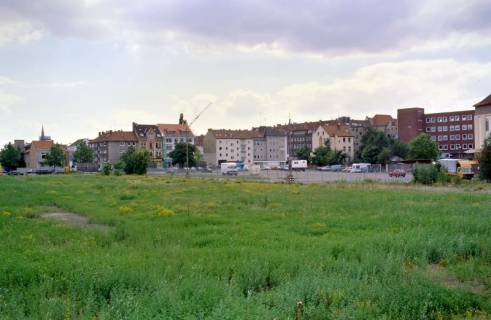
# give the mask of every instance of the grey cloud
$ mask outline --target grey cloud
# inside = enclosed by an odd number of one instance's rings
[[[443,37],[453,32],[491,31],[491,2],[487,0],[451,0],[447,1],[401,0],[397,1],[381,0],[323,0],[300,1],[258,0],[239,0],[219,1],[215,0],[161,1],[152,0],[142,1],[122,1],[108,0],[92,6],[84,5],[83,1],[46,0],[42,1],[6,0],[2,6],[20,15],[32,19],[46,27],[51,32],[57,35],[99,38],[124,31],[145,35],[165,31],[174,32],[186,40],[207,44],[220,44],[253,46],[261,44],[276,44],[289,50],[319,53],[377,52],[401,47],[407,39],[419,41]]]

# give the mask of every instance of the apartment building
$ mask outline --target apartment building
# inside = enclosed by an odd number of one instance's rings
[[[275,161],[282,162],[286,162],[288,157],[287,148],[287,137],[286,133],[282,130],[275,127],[262,127],[252,129],[257,133],[254,138],[254,143],[253,154],[254,162]]]
[[[129,147],[137,147],[138,140],[133,131],[120,131],[122,130],[114,131],[110,130],[103,132],[99,132],[98,137],[88,142],[89,147],[94,150],[96,158],[96,162],[100,165],[107,162],[115,163],[120,160],[122,155],[127,151]]]
[[[50,150],[55,144],[52,140],[37,140],[25,145],[24,156],[25,161],[27,169],[38,169],[44,167],[46,167],[45,163],[46,159],[46,155],[48,154]]]
[[[367,117],[371,127],[376,130],[383,132],[387,136],[394,139],[398,138],[398,132],[397,119],[395,119],[390,115],[381,114],[377,114],[371,118]]]
[[[314,132],[313,143],[313,150],[314,150],[321,146],[325,145],[326,141],[329,140],[330,146],[332,150],[343,151],[347,156],[347,162],[353,162],[355,153],[354,143],[355,139],[351,129],[345,125],[341,123],[330,123],[323,125],[319,126],[317,130]]]
[[[490,137],[491,127],[491,94],[489,96],[474,105],[475,109],[474,128],[475,138],[474,143],[475,151],[480,152],[484,145],[485,140]]]
[[[163,166],[167,167],[172,165],[172,160],[169,155],[175,148],[176,144],[181,143],[185,143],[186,141],[190,144],[194,144],[195,138],[191,130],[187,124],[157,124],[161,136],[162,156]]]
[[[248,164],[252,164],[254,160],[254,138],[260,138],[261,134],[252,130],[243,130],[209,129],[207,133],[204,137],[204,159],[209,166],[217,166],[224,162],[242,162]]]
[[[368,131],[371,126],[370,120],[356,120],[349,117],[340,117],[335,120],[326,121],[324,124],[335,125],[339,124],[344,126],[348,128],[353,138],[353,142],[354,154],[356,154],[361,146],[361,142],[363,137]]]
[[[137,147],[139,149],[144,149],[150,152],[151,159],[151,166],[156,167],[162,166],[163,162],[163,154],[162,139],[162,135],[158,126],[156,125],[141,124],[133,123],[133,131],[135,135],[138,140]]]
[[[307,148],[313,151],[313,137],[315,132],[323,122],[306,122],[304,123],[290,123],[286,125],[280,125],[276,126],[276,128],[285,132],[287,139],[287,145],[288,157],[291,159],[295,159],[299,150],[303,148]]]
[[[433,141],[437,142],[440,152],[450,157],[457,158],[464,157],[473,152],[474,146],[474,110],[458,111],[425,114],[423,108],[398,109],[398,126],[399,136],[401,140],[407,143],[423,132],[429,134]]]

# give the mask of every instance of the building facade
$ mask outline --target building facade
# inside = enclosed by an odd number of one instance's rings
[[[398,138],[398,128],[397,119],[394,119],[391,115],[377,114],[371,118],[366,118],[370,122],[370,126],[374,129],[382,132],[388,137],[394,139]]]
[[[194,136],[188,125],[184,124],[157,124],[161,135],[162,155],[163,166],[168,167],[172,165],[172,160],[169,155],[175,148],[176,144],[181,143],[185,143],[186,141],[190,144],[194,144]]]
[[[404,108],[402,109],[398,109],[397,113],[398,131],[398,135],[400,140],[407,143],[413,139],[425,130],[424,117],[424,108]]]
[[[133,131],[135,135],[138,140],[137,147],[138,149],[147,150],[151,157],[151,167],[161,167],[163,163],[162,135],[158,126],[156,125],[141,124],[133,123]]]
[[[455,158],[460,158],[465,157],[472,153],[474,148],[474,110],[458,111],[435,113],[425,114],[423,108],[398,109],[398,126],[399,138],[404,142],[408,143],[418,135],[422,133],[426,133],[430,135],[432,140],[437,143],[440,153],[445,156]]]
[[[111,131],[99,132],[98,137],[89,141],[88,145],[95,153],[97,164],[101,165],[108,162],[115,163],[120,160],[122,155],[127,151],[129,147],[137,147],[138,141],[133,131]]]
[[[354,137],[351,129],[343,124],[339,123],[334,124],[330,123],[318,127],[318,128],[314,133],[313,142],[314,150],[320,146],[324,146],[327,140],[328,142],[329,140],[330,148],[335,151],[341,151],[347,156],[346,161],[349,162],[353,162],[355,154],[354,141]]]
[[[27,169],[39,169],[45,167],[46,156],[50,150],[55,144],[52,140],[40,140],[38,141],[33,141],[25,146],[24,157],[26,164]]]
[[[480,152],[484,145],[485,140],[490,137],[491,127],[491,95],[474,105],[475,109],[475,116],[474,120],[475,134],[474,145],[476,152]]]

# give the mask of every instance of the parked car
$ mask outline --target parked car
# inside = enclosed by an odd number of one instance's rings
[[[389,174],[390,177],[405,177],[406,175],[406,171],[402,169],[397,169],[390,171]]]
[[[352,169],[352,167],[348,166],[349,167],[345,167],[342,171],[343,172],[350,173]]]
[[[370,169],[371,165],[368,163],[354,163],[352,166],[351,171],[349,172],[354,173],[366,173],[370,171]]]
[[[239,171],[237,167],[236,163],[221,163],[221,171],[222,175],[233,175],[237,176]]]
[[[287,165],[281,165],[280,168],[280,170],[284,171],[288,171],[289,170],[289,166]]]
[[[320,171],[332,171],[330,166],[323,166],[321,167],[316,168]]]
[[[336,172],[340,172],[343,171],[343,166],[341,165],[334,165],[330,166],[330,171]]]

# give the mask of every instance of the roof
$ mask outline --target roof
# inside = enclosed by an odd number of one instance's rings
[[[371,117],[370,122],[375,126],[386,126],[390,124],[394,119],[389,115],[377,114],[372,118]]]
[[[209,129],[209,133],[210,132],[214,135],[216,139],[247,139],[262,138],[264,137],[264,133],[258,132],[260,131],[250,130],[238,130],[216,129]]]
[[[319,121],[317,122],[309,122],[297,123],[293,123],[282,125],[278,125],[277,128],[288,131],[293,131],[310,130],[314,130],[318,128],[319,126],[323,125],[323,121]]]
[[[127,141],[135,142],[137,141],[137,137],[135,136],[134,132],[130,131],[123,131],[120,130],[116,131],[112,131],[100,132],[98,137],[90,141],[93,143],[102,142],[107,142],[116,141],[114,142]]]
[[[141,124],[133,123],[133,130],[137,135],[142,137],[146,136],[149,131],[151,130],[155,130],[158,137],[159,136],[161,135],[160,130],[158,126],[156,125]]]
[[[161,133],[164,134],[176,133],[181,134],[186,132],[191,133],[191,131],[188,125],[186,124],[157,124],[158,127]]]
[[[491,106],[491,93],[490,95],[481,101],[475,104],[474,107],[478,107]]]
[[[349,127],[343,124],[338,123],[336,124],[332,124],[324,125],[323,127],[329,136],[348,137],[352,137],[353,135]]]
[[[32,149],[33,147],[37,149],[50,149],[54,144],[55,143],[51,140],[43,140],[41,141],[32,141],[31,144],[30,148]]]

